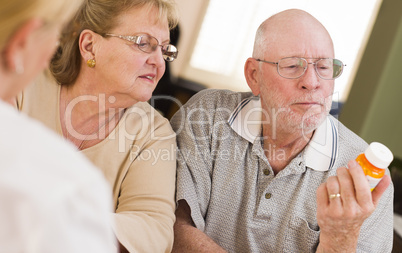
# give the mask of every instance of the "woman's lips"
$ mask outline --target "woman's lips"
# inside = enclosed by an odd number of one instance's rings
[[[155,75],[153,74],[147,74],[145,75],[139,76],[140,78],[149,82],[155,83],[154,82]]]

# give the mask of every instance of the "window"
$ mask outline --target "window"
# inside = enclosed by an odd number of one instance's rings
[[[371,28],[381,0],[343,0],[333,1],[311,0],[283,0],[279,1],[267,0],[249,0],[245,1],[223,0],[210,0],[210,2],[189,63],[183,73],[184,77],[204,84],[209,87],[224,88],[241,91],[249,90],[243,75],[243,69],[246,59],[251,56],[256,29],[268,17],[283,10],[293,8],[302,9],[310,13],[315,17],[327,28],[334,42],[336,58],[340,59],[347,65],[342,76],[335,81],[335,89],[334,100],[344,101],[347,96],[354,69],[358,63],[366,42],[366,37]]]

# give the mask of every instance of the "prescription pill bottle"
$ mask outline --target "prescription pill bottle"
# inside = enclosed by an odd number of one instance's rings
[[[371,190],[372,191],[376,186],[379,182],[383,176],[386,170],[392,161],[393,159],[393,155],[391,151],[384,145],[380,143],[376,142],[372,142],[367,148],[364,153],[360,154],[356,159],[356,160],[362,168],[368,180]]]

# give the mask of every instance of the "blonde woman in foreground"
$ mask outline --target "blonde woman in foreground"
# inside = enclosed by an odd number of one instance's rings
[[[101,174],[82,156],[74,152],[73,148],[39,123],[16,111],[9,103],[15,102],[15,97],[46,67],[56,47],[62,26],[78,7],[81,1],[73,0],[0,0],[0,115],[1,119],[0,130],[0,204],[0,252],[58,253],[101,252],[114,252],[116,248],[115,240],[111,231],[111,223],[108,217],[108,212],[111,208],[110,190]]]

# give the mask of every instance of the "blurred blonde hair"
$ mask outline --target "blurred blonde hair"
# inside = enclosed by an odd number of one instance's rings
[[[0,0],[0,49],[3,49],[10,37],[23,23],[32,18],[40,18],[47,24],[60,24],[60,22],[66,22],[77,9],[83,0],[12,0]]]
[[[71,85],[77,79],[81,66],[81,55],[79,49],[78,42],[80,34],[83,30],[88,29],[102,35],[109,33],[117,24],[118,17],[126,11],[135,8],[145,7],[145,10],[155,7],[159,10],[158,20],[167,20],[170,29],[174,28],[178,22],[178,13],[174,0],[85,0],[84,3],[76,14],[68,24],[63,31],[59,47],[56,54],[53,58],[50,65],[50,70],[53,75],[59,84],[66,85]]]

